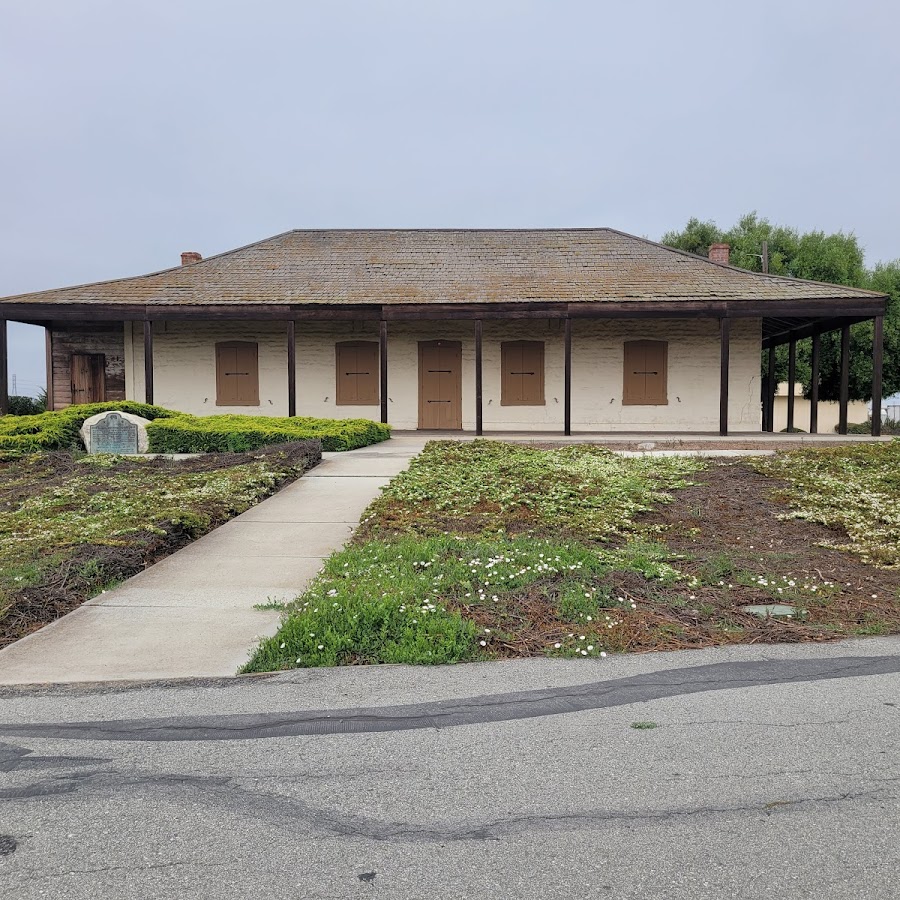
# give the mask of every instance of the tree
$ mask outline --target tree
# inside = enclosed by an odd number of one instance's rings
[[[762,241],[768,241],[769,273],[869,289],[889,294],[885,320],[885,359],[883,383],[884,397],[900,391],[900,260],[866,269],[863,251],[853,233],[812,231],[803,233],[794,228],[774,225],[752,212],[745,215],[728,231],[723,231],[713,222],[691,218],[682,231],[669,231],[663,237],[661,243],[706,257],[711,243],[729,243],[731,264],[751,271],[762,272]],[[871,398],[873,323],[869,321],[854,325],[851,329],[850,399]],[[821,336],[820,379],[820,398],[838,400],[840,380],[840,332],[829,332]],[[805,394],[809,393],[811,374],[811,339],[797,342],[797,380],[803,383]],[[776,352],[776,380],[787,381],[788,347],[780,346]],[[765,357],[762,362],[763,372],[768,368]]]
[[[715,243],[721,242],[722,234],[715,223],[711,221],[703,222],[696,218],[691,218],[681,232],[670,231],[663,235],[661,242],[665,245],[703,256],[708,256],[709,247]]]

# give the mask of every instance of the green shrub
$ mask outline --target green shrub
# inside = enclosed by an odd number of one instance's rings
[[[71,406],[58,411],[49,411],[31,415],[8,415],[0,418],[0,451],[29,452],[75,449],[81,446],[79,430],[84,421],[91,416],[107,410],[119,410],[151,419],[180,415],[164,408],[131,401],[118,401]]]
[[[32,415],[40,414],[46,410],[46,404],[44,400],[34,398],[26,396],[13,395],[9,397],[9,415],[15,416]]]
[[[181,414],[164,419],[160,418],[148,427],[149,446],[152,452],[169,453],[195,452],[237,452],[254,450],[266,445],[306,439],[321,440],[323,450],[330,451],[350,450],[385,440],[390,437],[390,426],[364,419],[345,419],[339,420],[304,417],[281,418],[262,416],[220,415],[200,417]]]
[[[884,417],[882,421],[882,435],[900,435],[900,420],[888,417]],[[871,434],[872,420],[868,419],[865,423],[848,424],[848,434]],[[837,431],[837,425],[834,430]]]

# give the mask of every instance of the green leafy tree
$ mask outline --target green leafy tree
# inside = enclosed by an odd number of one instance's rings
[[[709,247],[713,244],[721,242],[722,234],[714,222],[710,221],[702,222],[696,218],[691,218],[683,230],[679,232],[673,231],[664,234],[661,241],[665,245],[703,256],[708,256]]]
[[[663,237],[661,243],[707,257],[711,243],[729,243],[731,265],[757,272],[762,272],[762,242],[768,241],[769,273],[879,291],[890,295],[885,318],[885,356],[883,391],[885,396],[900,391],[900,260],[866,269],[863,251],[853,233],[812,231],[803,233],[794,228],[774,225],[752,212],[745,215],[729,230],[723,231],[713,222],[690,218],[682,231],[669,231]],[[851,327],[850,399],[870,399],[871,392],[873,323],[869,321]],[[821,336],[820,395],[821,399],[838,399],[840,383],[840,332],[829,332]],[[811,340],[798,341],[796,377],[808,395],[811,377]],[[776,380],[787,381],[788,347],[780,346],[776,352]],[[768,369],[764,353],[763,372]]]

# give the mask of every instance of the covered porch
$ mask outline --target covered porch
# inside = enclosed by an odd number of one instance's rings
[[[872,296],[837,304],[832,300],[774,301],[671,301],[556,303],[359,304],[346,306],[233,303],[219,305],[26,303],[4,305],[0,329],[0,373],[7,370],[6,320],[11,319],[47,327],[48,391],[54,397],[54,378],[60,378],[54,359],[54,334],[68,328],[85,335],[123,333],[122,398],[172,404],[169,383],[192,381],[189,370],[175,371],[176,357],[160,353],[173,342],[172,333],[201,334],[204,328],[238,329],[262,325],[274,349],[266,361],[273,399],[248,412],[288,416],[316,414],[312,394],[333,400],[335,338],[364,340],[376,347],[377,387],[365,406],[329,409],[329,416],[368,416],[408,430],[413,391],[422,406],[422,344],[446,342],[459,345],[459,428],[477,435],[521,432],[587,439],[602,435],[690,434],[769,433],[773,431],[775,347],[789,345],[790,378],[794,377],[797,341],[812,338],[813,381],[810,432],[816,433],[820,335],[835,330],[841,333],[840,434],[847,434],[851,324],[874,320],[872,435],[880,435],[884,299]],[[642,404],[653,408],[652,428],[634,412],[642,403],[628,403],[622,383],[621,346],[629,337],[659,341],[669,336],[671,372],[665,401]],[[540,343],[547,376],[541,385],[541,414],[517,419],[502,404],[500,358],[503,342]],[[761,349],[768,350],[768,377],[760,378]],[[0,413],[8,409],[5,377],[0,390]],[[440,422],[424,426],[420,409],[416,427],[441,431]],[[420,346],[417,366],[412,356],[414,344]]]

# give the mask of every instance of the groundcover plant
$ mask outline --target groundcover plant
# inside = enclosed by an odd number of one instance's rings
[[[244,510],[303,473],[322,457],[318,442],[296,442],[245,454],[216,454],[185,460],[150,459],[57,452],[10,454],[0,457],[0,645],[6,644],[68,612],[83,601],[135,573]]]
[[[828,640],[844,635],[885,633],[900,630],[900,573],[894,567],[899,530],[888,497],[896,495],[897,444],[796,452],[725,463],[691,457],[624,457],[591,445],[551,448],[476,441],[431,443],[368,509],[351,544],[333,555],[305,593],[286,608],[279,634],[261,644],[243,671],[266,671],[303,666],[373,663],[439,663],[539,655],[604,658],[611,653],[719,645],[738,642]],[[829,501],[833,479],[842,479],[854,504]],[[766,615],[774,607],[786,615]]]

